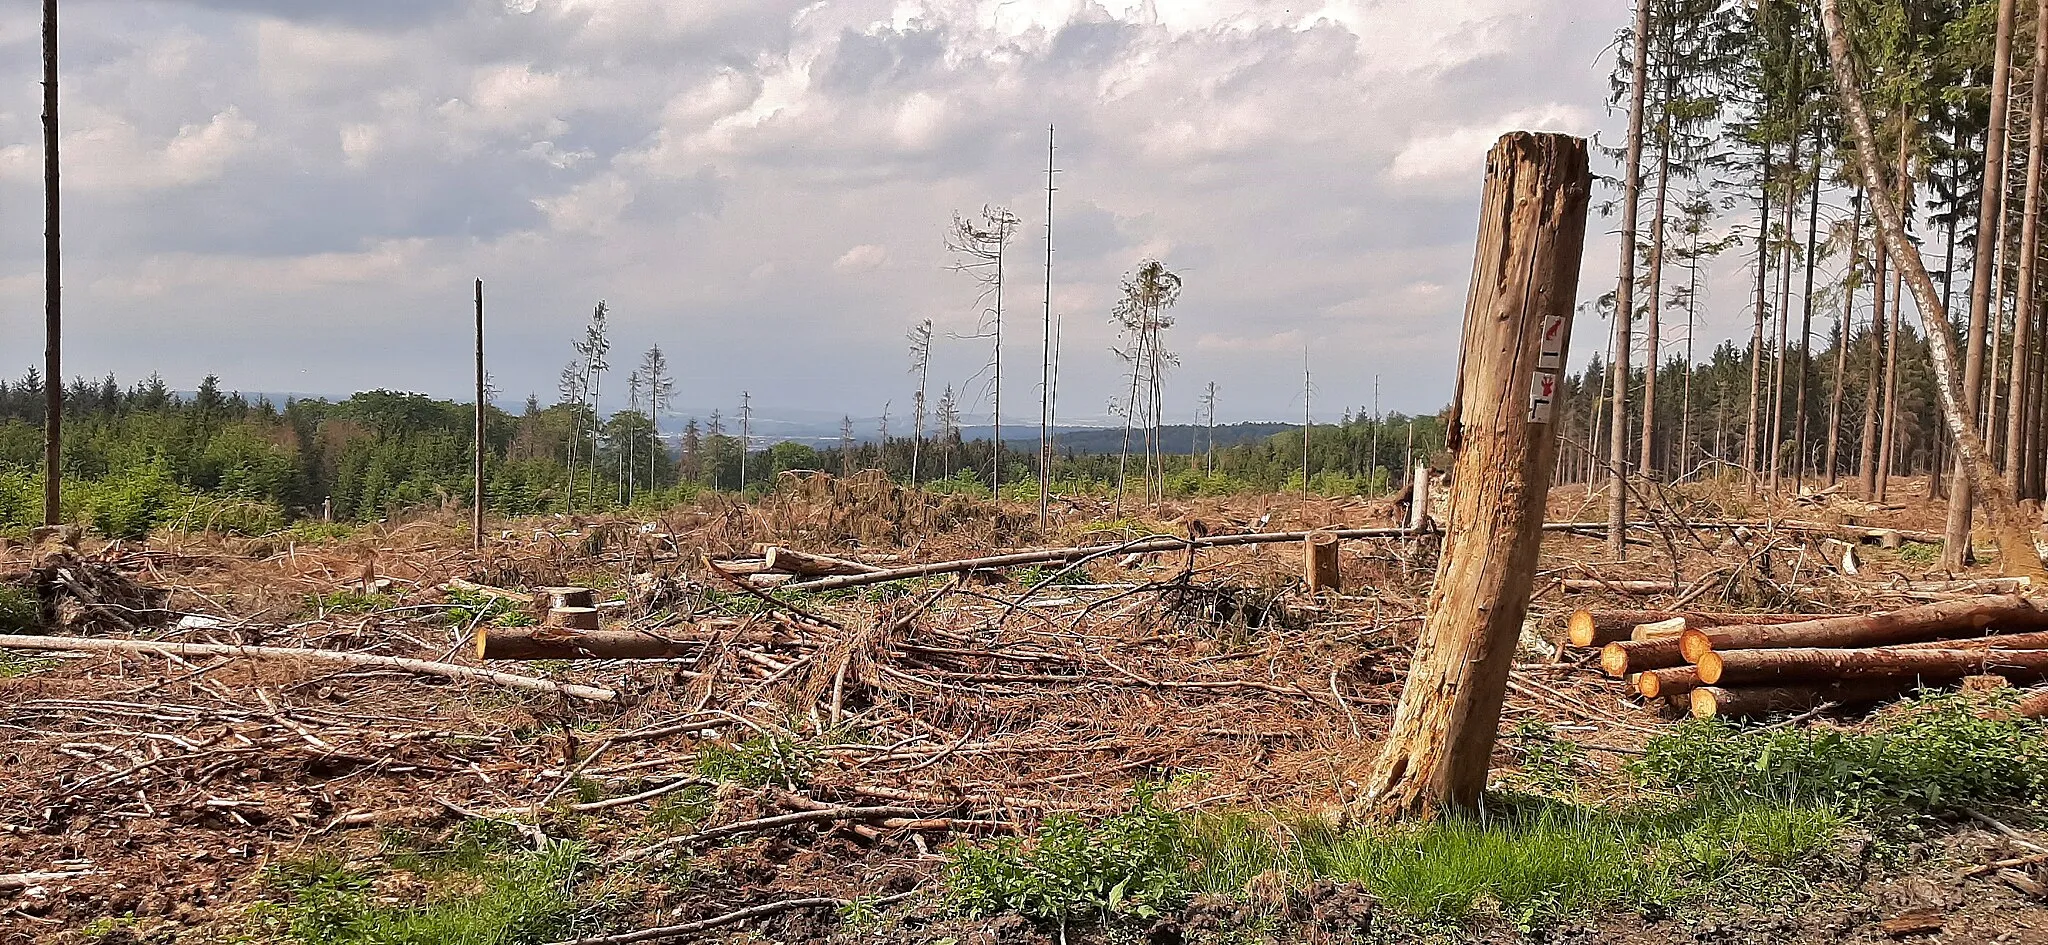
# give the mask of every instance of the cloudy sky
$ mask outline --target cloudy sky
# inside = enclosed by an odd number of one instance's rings
[[[470,279],[487,281],[492,374],[510,407],[531,391],[548,403],[581,322],[600,298],[613,310],[615,391],[637,353],[658,342],[675,365],[679,412],[731,411],[745,389],[765,417],[903,414],[910,398],[905,332],[921,318],[938,326],[932,385],[958,384],[971,415],[987,415],[986,341],[975,340],[977,289],[949,264],[944,237],[952,213],[1006,204],[1024,223],[1008,259],[1005,418],[1035,422],[1044,261],[1046,126],[1059,131],[1052,307],[1063,316],[1062,415],[1100,419],[1116,389],[1109,312],[1121,273],[1152,256],[1184,275],[1167,415],[1191,419],[1201,385],[1216,380],[1222,420],[1299,417],[1303,351],[1314,369],[1318,420],[1371,402],[1375,375],[1386,410],[1434,411],[1449,398],[1484,152],[1499,132],[1519,128],[1607,134],[1622,123],[1604,107],[1611,37],[1627,16],[1623,0],[1004,0],[64,0],[63,46],[67,372],[132,379],[155,370],[183,389],[211,371],[233,389],[338,394],[380,386],[461,398],[468,384]],[[33,3],[0,13],[0,202],[0,369],[14,375],[41,357],[39,28]],[[1595,218],[1582,297],[1612,288],[1611,221]],[[1580,359],[1605,342],[1605,322],[1583,317],[1575,346]]]

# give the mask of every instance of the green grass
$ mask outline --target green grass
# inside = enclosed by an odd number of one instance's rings
[[[1577,918],[1623,911],[1654,913],[1713,901],[1782,902],[1799,895],[1852,831],[1891,837],[1933,818],[1985,803],[2035,803],[2048,796],[2048,730],[2040,722],[1983,719],[1983,701],[1942,694],[1907,702],[1859,731],[1689,724],[1652,740],[1642,761],[1617,782],[1589,785],[1582,751],[1541,726],[1521,726],[1507,737],[1521,764],[1501,785],[1523,793],[1490,795],[1486,816],[1343,830],[1303,816],[1264,812],[1187,813],[1164,808],[1155,792],[1141,791],[1132,810],[1094,823],[1055,818],[1029,837],[951,849],[945,878],[952,906],[969,914],[1015,913],[1043,921],[1127,923],[1178,909],[1199,893],[1249,898],[1248,887],[1297,891],[1318,880],[1356,883],[1378,900],[1384,912],[1421,927],[1489,919],[1532,931]]]
[[[268,869],[265,878],[269,896],[253,913],[259,932],[266,938],[309,945],[522,945],[564,938],[577,911],[571,886],[579,855],[576,845],[558,842],[541,851],[514,851],[503,837],[476,830],[462,832],[451,850],[394,852],[382,865],[364,866],[326,855],[286,861]],[[388,902],[378,882],[387,878],[407,878],[425,888],[413,901]]]

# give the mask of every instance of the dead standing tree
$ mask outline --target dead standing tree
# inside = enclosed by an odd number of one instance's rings
[[[1565,362],[1585,231],[1591,177],[1583,138],[1517,132],[1502,137],[1489,156],[1474,270],[1466,312],[1458,385],[1447,430],[1454,459],[1453,493],[1430,607],[1391,730],[1355,812],[1367,816],[1396,816],[1475,806],[1484,787],[1517,641],[1525,618],[1541,542],[1541,528],[1557,447],[1553,399]]]
[[[992,452],[990,484],[992,494],[999,496],[1004,449],[1001,428],[1002,376],[1002,342],[1004,271],[1006,248],[1013,238],[1020,221],[1010,210],[999,206],[984,206],[980,221],[955,215],[946,245],[959,259],[951,268],[972,275],[982,290],[980,302],[984,307],[984,319],[970,338],[989,338],[992,342],[990,363],[992,398]]]
[[[1975,413],[1957,382],[1955,346],[1947,327],[1945,309],[1915,245],[1904,239],[1904,220],[1891,192],[1885,188],[1870,118],[1864,104],[1836,0],[1821,0],[1821,11],[1839,96],[1853,138],[1863,180],[1885,248],[1913,294],[1924,327],[1939,401],[1953,440],[1960,477],[1969,477],[1978,500],[1985,506],[2005,573],[2048,579],[2029,535],[2013,491],[2007,486],[1985,448]]]

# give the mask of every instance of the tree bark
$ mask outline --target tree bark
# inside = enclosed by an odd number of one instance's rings
[[[1793,494],[1799,494],[1807,472],[1807,402],[1811,361],[1811,337],[1814,308],[1814,287],[1817,252],[1819,197],[1823,165],[1819,133],[1816,129],[1811,171],[1810,198],[1804,267],[1804,278],[1794,414],[1794,456],[1792,468]]]
[[[1491,153],[1465,322],[1459,379],[1449,424],[1455,488],[1429,609],[1390,732],[1355,810],[1380,817],[1474,807],[1483,790],[1540,549],[1542,520],[1557,441],[1551,394],[1566,362],[1591,181],[1584,140],[1562,135],[1514,133],[1503,137]]]
[[[1979,421],[1983,391],[1985,339],[1990,312],[1997,215],[2005,176],[2003,129],[2006,122],[2011,53],[2011,38],[2014,0],[1999,0],[1984,166],[1979,206],[1979,223],[1973,261],[1971,304],[1958,419],[1967,419],[1973,429]],[[1958,433],[1957,474],[1952,478],[1942,566],[1951,571],[1962,569],[1968,563],[1971,541],[1972,506],[1982,475],[1963,467],[1980,462],[1995,475],[1996,470],[1984,442],[1972,429],[1969,443]],[[1940,337],[1947,338],[1945,324]]]
[[[521,628],[481,627],[476,634],[475,655],[478,660],[608,659],[666,659],[696,655],[707,643],[702,639],[671,639],[655,633],[635,630],[585,630],[566,633],[554,628]]]
[[[1636,0],[1633,48],[1631,102],[1621,226],[1620,269],[1616,293],[1614,347],[1610,366],[1612,406],[1609,452],[1610,468],[1607,549],[1609,557],[1619,561],[1626,557],[1628,441],[1627,389],[1630,382],[1631,330],[1633,315],[1637,224],[1641,187],[1641,168],[1647,72],[1649,14],[1650,0]]]
[[[1770,201],[1769,177],[1771,164],[1770,144],[1767,138],[1763,145],[1759,183],[1760,195],[1757,244],[1757,271],[1754,299],[1754,327],[1750,350],[1750,373],[1748,422],[1745,430],[1743,467],[1747,472],[1747,494],[1754,498],[1760,470],[1759,451],[1762,444],[1759,434],[1762,417],[1761,388],[1767,309],[1768,242]]]
[[[879,572],[882,568],[856,561],[800,551],[780,546],[771,546],[765,552],[765,570],[810,576],[869,574]]]
[[[2034,284],[2038,254],[2038,225],[2043,152],[2044,92],[2048,92],[2048,0],[2038,0],[2037,5],[2033,76],[2029,95],[2028,144],[2021,229],[2007,419],[2005,432],[2008,484],[2016,496],[2025,494],[2028,460],[2026,425],[2031,415],[2029,395],[2031,344],[2031,326],[2034,316]]]
[[[2048,609],[2028,598],[2017,595],[1984,595],[1898,609],[1887,613],[1826,618],[1800,623],[1759,626],[1723,627],[1705,630],[1689,629],[1680,637],[1680,653],[1686,661],[1696,662],[1708,652],[1768,648],[1836,646],[1865,647],[1910,642],[1979,632],[1994,626],[2004,630],[2048,628]]]
[[[1930,358],[1943,411],[1958,457],[1959,471],[1976,481],[2000,549],[2001,563],[2006,573],[2048,579],[2021,518],[2017,501],[1987,458],[1974,412],[1956,381],[1954,344],[1934,286],[1916,249],[1904,240],[1904,220],[1889,193],[1872,184],[1882,179],[1869,117],[1864,107],[1838,10],[1838,0],[1822,0],[1822,10],[1842,106],[1848,116],[1864,178],[1880,227],[1891,237],[1886,241],[1894,262],[1907,273],[1928,339]],[[1945,545],[1944,556],[1960,560],[1961,550],[1952,543]],[[1968,542],[1968,519],[1963,520],[1962,542]],[[1956,538],[1953,518],[1949,538]],[[2009,13],[2011,0],[2005,0],[2004,6]]]
[[[1871,320],[1867,331],[1869,354],[1865,367],[1864,414],[1859,453],[1859,483],[1863,496],[1874,501],[1877,495],[1879,458],[1878,409],[1882,399],[1882,380],[1879,368],[1884,361],[1887,343],[1884,324],[1886,315],[1888,254],[1885,236],[1880,232],[1874,240],[1878,252],[1873,275]]]
[[[57,0],[44,0],[42,32],[44,112],[42,118],[44,135],[46,232],[45,236],[46,342],[44,376],[44,494],[43,525],[50,526],[61,524],[62,431],[63,418],[61,281],[58,37]]]
[[[1892,267],[1889,319],[1886,332],[1883,416],[1876,475],[1875,502],[1885,502],[1888,495],[1889,481],[1895,465],[1898,416],[1898,362],[1900,343],[1899,323],[1903,300],[1901,269]],[[1911,196],[1908,140],[1911,136],[1912,121],[1901,118],[1896,176],[1899,204],[1910,219]]]
[[[1854,299],[1858,265],[1861,255],[1862,200],[1860,190],[1852,197],[1853,211],[1853,227],[1848,267],[1843,282],[1844,308],[1836,330],[1836,359],[1829,400],[1829,422],[1826,450],[1826,481],[1829,486],[1835,485],[1840,474],[1838,453],[1842,394],[1847,382],[1846,372],[1848,367],[1847,353],[1850,341],[1850,327],[1853,321]]]
[[[1653,209],[1648,291],[1649,299],[1645,321],[1645,381],[1641,423],[1639,468],[1642,475],[1653,476],[1659,471],[1656,457],[1657,385],[1661,359],[1661,295],[1666,239],[1666,220],[1670,164],[1671,120],[1669,105],[1676,70],[1668,60],[1669,37],[1674,25],[1668,16],[1660,32],[1665,42],[1666,61],[1660,63],[1663,73],[1658,105],[1656,182]]]

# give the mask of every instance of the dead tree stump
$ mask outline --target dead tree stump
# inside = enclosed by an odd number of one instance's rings
[[[1339,552],[1341,545],[1339,537],[1332,532],[1321,531],[1309,534],[1304,540],[1304,579],[1309,593],[1313,596],[1326,592],[1336,594],[1342,593],[1343,587]]]
[[[1484,790],[1514,654],[1525,617],[1541,542],[1541,528],[1557,447],[1553,397],[1565,360],[1576,296],[1590,185],[1586,141],[1565,135],[1518,132],[1503,136],[1489,154],[1474,268],[1465,316],[1460,370],[1448,430],[1454,486],[1443,531],[1443,549],[1428,612],[1387,742],[1351,814],[1372,818],[1433,814],[1445,808],[1474,808]]]

